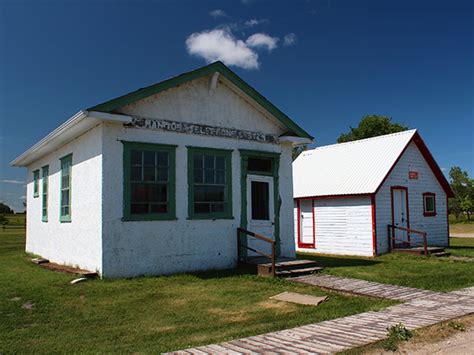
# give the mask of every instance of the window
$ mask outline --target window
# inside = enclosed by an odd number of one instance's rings
[[[34,172],[33,170],[33,197],[35,197],[35,198],[39,196],[39,170],[35,170]]]
[[[269,186],[269,182],[251,181],[251,195],[252,211],[251,209],[252,216],[252,220],[269,220]]]
[[[49,170],[49,166],[44,166],[42,169],[42,221],[47,222],[48,220],[48,182]]]
[[[70,154],[60,159],[61,174],[60,189],[60,222],[71,222],[71,184],[72,162],[72,154]]]
[[[425,192],[427,193],[423,193],[423,200],[424,216],[435,216],[436,214],[436,203],[435,194],[430,192]]]
[[[188,147],[188,177],[189,191],[188,198],[190,218],[205,219],[232,218],[232,195],[231,172],[231,151],[227,150],[220,150],[204,148],[196,148]]]
[[[175,146],[155,144],[124,142],[124,220],[166,220],[175,219]]]
[[[248,168],[247,166],[248,171],[252,172],[256,172],[265,174],[266,173],[271,175],[272,173],[272,159],[270,158],[265,158],[249,157],[248,160]]]

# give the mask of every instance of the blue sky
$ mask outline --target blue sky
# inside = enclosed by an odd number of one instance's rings
[[[56,1],[2,0],[0,7],[0,199],[19,210],[24,193],[25,169],[8,167],[10,161],[79,110],[136,89],[201,66],[216,58],[224,60],[236,72],[315,137],[318,145],[330,144],[367,114],[383,114],[420,131],[443,170],[457,164],[474,176],[474,78],[473,1],[419,1],[317,0],[267,1],[263,0],[227,1],[152,1],[70,0]]]

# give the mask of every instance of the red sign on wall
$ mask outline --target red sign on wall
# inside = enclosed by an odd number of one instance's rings
[[[417,171],[409,171],[409,179],[418,179],[419,175]]]

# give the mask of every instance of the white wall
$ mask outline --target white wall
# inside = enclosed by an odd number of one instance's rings
[[[372,256],[372,213],[370,196],[364,196],[362,197],[334,198],[323,198],[315,199],[314,203],[315,223],[315,238],[316,248],[298,248],[297,251],[347,255],[351,255]],[[296,246],[298,241],[297,228],[297,212],[295,207],[294,219],[295,217],[295,234]]]
[[[391,196],[390,187],[398,185],[407,187],[408,189],[410,228],[428,232],[428,245],[443,246],[447,245],[447,216],[446,195],[429,166],[418,149],[415,143],[411,143],[377,193],[376,198],[377,247],[378,253],[388,252],[388,247],[387,224],[392,224],[391,207]],[[432,217],[425,217],[423,214],[423,192],[434,192],[436,195],[436,209],[437,215]],[[420,174],[418,180],[408,178],[409,171],[416,171]],[[413,233],[412,238],[417,237]]]
[[[42,256],[53,262],[83,268],[88,270],[101,272],[102,268],[101,225],[101,199],[102,195],[101,182],[102,169],[101,140],[102,128],[98,126],[28,167],[27,202],[27,228],[26,251]],[[60,158],[73,152],[72,164],[71,207],[72,215],[70,223],[63,223],[59,222],[60,186]],[[42,222],[42,192],[41,167],[49,164],[49,171],[48,222]],[[33,198],[33,173],[35,169],[40,169],[39,194],[37,198]]]
[[[291,147],[240,140],[129,128],[114,124],[106,124],[103,133],[104,164],[103,197],[103,241],[104,261],[103,276],[108,277],[128,277],[141,275],[160,274],[234,267],[237,259],[236,228],[240,226],[241,205],[240,156],[238,149],[250,149],[281,153],[280,168],[280,193],[282,200],[280,224],[280,234],[282,255],[294,256],[293,223],[291,212],[292,204]],[[123,209],[123,145],[120,140],[178,145],[176,152],[176,221],[122,221]],[[208,80],[200,79],[123,108],[121,112],[147,117],[206,124],[280,134],[284,132],[220,82],[212,97],[208,89]],[[233,219],[215,220],[188,220],[187,146],[195,146],[226,149],[232,149],[232,187]]]

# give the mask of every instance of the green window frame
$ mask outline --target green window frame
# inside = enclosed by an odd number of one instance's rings
[[[197,147],[188,147],[188,219],[233,219],[232,208],[232,150],[217,149]],[[223,198],[217,198],[220,194]]]
[[[71,187],[72,179],[72,153],[60,159],[61,178],[60,185],[60,222],[71,222],[71,217],[72,213],[71,209],[72,185]]]
[[[124,176],[123,199],[123,221],[131,221],[172,220],[176,219],[176,145],[170,145],[149,143],[129,142],[123,142],[124,147],[123,154],[123,168]]]
[[[35,170],[34,172],[33,170],[33,196],[34,198],[39,197],[39,170]]]
[[[42,221],[47,223],[48,219],[48,195],[49,173],[49,166],[47,165],[43,167],[42,168]]]

